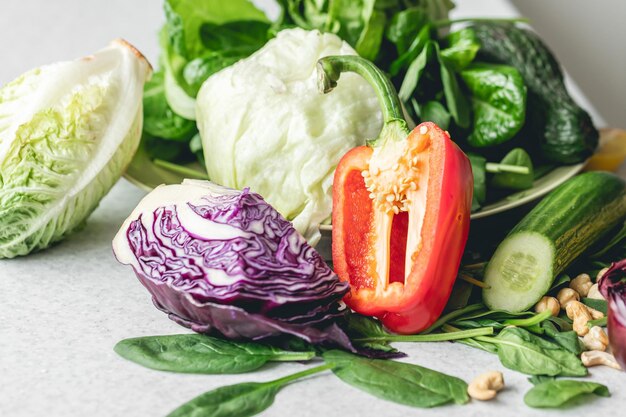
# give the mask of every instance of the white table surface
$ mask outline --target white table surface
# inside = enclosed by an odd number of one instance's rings
[[[121,179],[92,215],[85,229],[49,250],[18,259],[0,261],[0,417],[40,416],[161,416],[202,392],[230,383],[270,380],[305,368],[298,364],[270,365],[253,374],[214,376],[172,374],[148,370],[119,358],[111,348],[122,338],[149,335],[185,332],[153,307],[148,294],[135,278],[130,269],[116,263],[109,243],[123,220],[144,194],[138,189]],[[101,48],[112,38],[124,36],[154,61],[158,52],[156,33],[162,21],[161,0],[102,0],[98,1],[60,0],[22,0],[18,2],[2,2],[0,9],[0,84],[6,83],[27,69],[49,62],[81,56]],[[525,407],[521,398],[531,386],[522,374],[505,369],[494,355],[450,342],[426,344],[397,344],[410,355],[406,360],[469,380],[477,374],[492,369],[504,372],[506,388],[495,401],[487,403],[474,402],[465,406],[449,406],[428,410],[413,409],[373,398],[344,384],[330,374],[319,375],[292,385],[283,390],[265,416],[367,416],[386,417],[415,415],[480,416],[539,416],[547,413]],[[555,415],[616,416],[626,403],[626,375],[610,369],[592,368],[591,379],[607,384],[613,393],[612,399],[601,399],[571,410],[549,413]],[[503,15],[514,13],[505,3],[474,1],[471,7],[466,0],[460,13]]]

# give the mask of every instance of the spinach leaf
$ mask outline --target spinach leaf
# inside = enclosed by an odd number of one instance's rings
[[[415,365],[388,360],[370,359],[359,357],[339,350],[332,350],[324,353],[323,357],[325,361],[336,365],[333,371],[340,379],[348,384],[382,399],[414,407],[425,408],[441,405],[452,402],[459,404],[465,404],[469,399],[467,393],[467,385],[463,380]]]
[[[431,121],[438,125],[442,130],[448,130],[450,123],[450,115],[444,106],[440,103],[436,101],[427,101],[424,105],[420,107],[420,112],[419,117],[421,121]]]
[[[471,164],[474,181],[474,185],[472,205],[472,212],[477,210],[485,203],[487,195],[486,176],[486,165],[487,161],[485,157],[474,153],[468,153],[467,155]]]
[[[608,304],[606,300],[600,299],[595,299],[585,297],[581,299],[581,302],[587,306],[604,313],[605,317],[608,313]]]
[[[263,46],[271,36],[270,23],[264,13],[247,0],[206,0],[199,2],[192,0],[167,0],[164,4],[166,22],[161,35],[161,45],[164,53],[165,67],[181,89],[190,97],[195,97],[202,83],[213,73],[232,64],[238,60],[248,56]]]
[[[423,48],[417,57],[410,65],[405,75],[398,93],[399,97],[402,101],[406,101],[411,97],[415,90],[432,54],[434,42],[430,41],[423,46]]]
[[[158,370],[185,373],[216,374],[239,373],[248,372],[259,368],[269,361],[299,361],[308,360],[316,356],[314,351],[295,352],[282,350],[268,345],[249,342],[233,342],[198,334],[181,334],[177,335],[151,336],[127,339],[121,341],[113,348],[118,354],[126,359],[146,367]]]
[[[267,409],[273,404],[275,397],[282,386],[264,383],[242,383],[223,387],[204,393],[181,406],[166,416],[169,417],[183,417],[200,416],[223,417],[242,417],[253,416]]]
[[[421,66],[421,64],[414,64],[414,62],[422,53],[424,48],[432,42],[430,38],[430,25],[424,25],[409,47],[407,51],[402,54],[395,60],[391,64],[389,68],[389,72],[392,77],[400,73],[408,64],[407,74],[405,74],[404,79],[407,77],[410,66],[414,65]],[[427,55],[420,59],[425,61],[423,65],[425,67],[428,56]],[[418,71],[414,69],[413,72],[417,73]],[[417,80],[415,80],[415,85],[417,85]],[[419,73],[423,72],[423,68]],[[402,95],[399,96],[402,100]],[[411,93],[415,88],[414,86]]]
[[[474,338],[469,338],[465,339],[461,339],[456,341],[463,344],[472,347],[486,351],[490,353],[497,354],[497,349],[496,345],[478,340]]]
[[[528,168],[528,173],[526,174],[511,172],[500,172],[495,174],[492,179],[491,183],[494,187],[503,189],[522,190],[532,188],[534,179],[533,164],[530,156],[523,148],[515,148],[508,152],[501,161],[501,164]]]
[[[373,61],[379,54],[385,30],[386,18],[385,14],[376,10],[373,10],[363,30],[355,48],[360,56]]]
[[[202,55],[206,50],[201,38],[200,28],[203,24],[210,23],[220,25],[235,21],[256,21],[270,23],[264,13],[247,0],[204,0],[200,2],[193,0],[165,0],[164,5],[166,17],[165,28],[174,51],[178,55],[188,58],[192,58]]]
[[[530,377],[529,376],[528,380],[531,384],[536,385],[546,382],[552,381],[556,380],[556,377],[552,376],[540,375],[534,375]]]
[[[413,7],[397,12],[392,18],[386,32],[386,36],[396,47],[399,56],[407,52],[415,38],[415,34],[421,30],[427,22],[426,14],[423,8]]]
[[[548,318],[547,322],[548,321],[549,321],[555,325],[561,332],[570,331],[574,328],[572,326],[572,322],[567,316],[561,317],[553,317],[555,316]]]
[[[320,372],[331,369],[331,365],[323,365],[271,381],[259,383],[243,383],[223,387],[204,393],[181,406],[169,414],[168,417],[185,417],[200,416],[223,417],[249,417],[259,413],[271,406],[278,391],[291,382],[298,379]]]
[[[473,128],[467,139],[470,145],[476,147],[486,147],[496,145],[510,140],[521,128],[525,122],[526,102],[526,88],[523,80],[518,70],[510,66],[475,63],[461,71],[461,76],[471,93],[472,106],[474,115]]]
[[[547,320],[539,324],[545,336],[549,338],[564,349],[578,356],[584,351],[584,346],[575,332],[571,330],[563,331],[559,331],[554,323],[549,320]]]
[[[143,104],[144,121],[143,126],[144,132],[151,136],[160,138],[187,142],[197,131],[196,125],[194,121],[188,120],[174,113],[168,104],[165,96],[164,79],[164,74],[161,70],[154,73],[151,79],[144,85]]]
[[[449,113],[459,127],[466,128],[470,127],[470,105],[460,87],[453,66],[448,59],[443,56],[439,48],[438,44],[435,44],[435,48],[440,67],[440,72],[444,95]]]
[[[531,375],[570,376],[583,376],[587,374],[587,370],[577,356],[554,343],[536,336],[521,328],[513,327],[506,327],[495,337],[477,337],[476,340],[495,344],[500,361],[507,368]]]
[[[205,50],[214,51],[236,51],[236,55],[247,55],[259,49],[265,44],[268,39],[270,27],[270,23],[262,21],[247,20],[237,20],[221,24],[217,24],[212,22],[205,22],[200,27],[200,33],[201,41],[204,46]],[[204,52],[198,56],[203,56]]]
[[[536,385],[528,391],[524,397],[524,401],[528,406],[536,408],[558,408],[568,405],[574,399],[583,395],[593,394],[604,397],[610,397],[609,389],[604,385],[595,382],[571,380],[554,380],[540,383]]]
[[[387,332],[379,321],[372,318],[353,313],[346,316],[346,322],[345,331],[353,342],[356,345],[363,348],[386,352],[403,354],[399,353],[397,349],[393,348],[387,340],[380,340],[364,342],[357,342],[358,339],[385,337],[393,336]]]
[[[450,62],[456,71],[460,71],[469,65],[474,59],[480,47],[480,44],[476,36],[475,31],[471,28],[466,28],[450,33],[447,38],[448,47],[441,50],[441,54]]]

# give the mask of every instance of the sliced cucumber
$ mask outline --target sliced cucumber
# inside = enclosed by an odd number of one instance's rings
[[[483,292],[486,304],[493,309],[518,312],[526,310],[529,305],[529,300],[538,300],[549,290],[553,276],[553,262],[555,251],[554,244],[542,234],[530,232],[521,232],[506,238],[500,245],[488,265],[485,272],[485,284],[490,286],[489,290]]]
[[[545,198],[515,227],[498,247],[486,269],[484,281],[487,287],[483,290],[484,303],[491,309],[518,312],[526,310],[535,304],[549,290],[555,276],[562,272],[576,258],[626,217],[626,193],[624,181],[615,175],[604,172],[589,172],[573,178],[556,189]]]

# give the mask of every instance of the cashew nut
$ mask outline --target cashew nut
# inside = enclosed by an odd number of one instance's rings
[[[586,306],[589,312],[594,320],[600,319],[605,317],[605,314],[602,312],[598,310],[592,308],[588,306]]]
[[[468,393],[470,397],[477,400],[484,401],[493,399],[496,395],[504,386],[503,373],[496,371],[491,371],[477,376],[468,386]]]
[[[600,279],[609,269],[610,268],[606,267],[602,269],[601,269],[598,273],[596,277],[596,281],[597,283]]]
[[[582,273],[570,281],[569,287],[576,291],[581,297],[586,297],[592,285],[591,279],[589,275],[585,273]]]
[[[560,309],[560,304],[558,300],[554,297],[544,296],[535,306],[535,312],[540,313],[544,312],[546,310],[550,310],[552,316],[558,316]]]
[[[585,335],[590,331],[586,324],[593,318],[587,307],[583,304],[578,301],[572,301],[567,304],[566,311],[567,316],[573,321],[573,329],[580,337]]]
[[[558,292],[557,297],[558,300],[562,309],[566,309],[567,305],[572,301],[580,301],[580,296],[578,292],[570,288],[563,288]]]
[[[592,351],[605,351],[609,343],[608,337],[602,328],[598,326],[593,326],[587,334],[583,337],[583,343],[587,350]]]
[[[587,299],[588,298],[603,300],[605,299],[604,297],[599,290],[597,282],[596,284],[593,284],[589,291],[587,295]]]
[[[594,350],[581,353],[581,359],[584,366],[589,367],[601,365],[607,366],[611,367],[615,369],[621,370],[620,366],[615,359],[614,356],[606,352]]]

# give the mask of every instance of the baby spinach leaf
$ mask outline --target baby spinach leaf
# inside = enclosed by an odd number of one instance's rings
[[[406,356],[390,345],[389,341],[381,340],[362,342],[358,342],[358,339],[362,339],[382,337],[387,337],[392,335],[387,332],[379,321],[372,318],[353,313],[346,316],[346,322],[345,331],[353,342],[360,347],[373,350],[394,353],[398,353],[397,357]]]
[[[427,22],[425,11],[421,8],[413,7],[397,12],[392,18],[386,32],[386,36],[391,42],[395,44],[398,54],[401,55],[407,52],[412,43],[415,38],[415,36]]]
[[[458,340],[456,341],[463,344],[472,347],[486,351],[490,353],[497,354],[497,349],[496,345],[471,338]]]
[[[401,72],[404,68],[415,61],[423,51],[423,50],[429,43],[431,41],[430,36],[430,26],[426,24],[419,32],[405,53],[401,54],[397,59],[392,62],[389,68],[389,72],[391,76],[394,76]],[[428,58],[426,56],[422,59]],[[417,82],[415,82],[416,86]],[[406,80],[406,73],[405,78]]]
[[[495,337],[476,337],[477,340],[495,344],[498,348],[497,353],[502,364],[507,368],[531,375],[570,376],[583,376],[587,374],[587,370],[577,356],[554,343],[543,339],[530,333],[526,330],[516,327],[506,327]]]
[[[375,60],[378,55],[381,45],[385,30],[386,18],[385,13],[372,9],[369,16],[365,18],[365,25],[356,43],[355,49],[359,55],[369,60]]]
[[[298,352],[286,351],[267,345],[249,342],[234,342],[198,334],[181,334],[177,335],[151,336],[127,339],[121,341],[113,348],[120,356],[148,368],[165,371],[185,373],[214,374],[223,374],[248,372],[259,368],[269,361],[296,361],[309,360],[315,356],[315,352],[311,351]]]
[[[476,36],[475,31],[471,28],[464,28],[460,30],[450,33],[447,38],[448,47],[441,50],[441,54],[450,62],[455,70],[459,71],[468,66],[474,59],[480,47],[480,44]]]
[[[448,130],[450,123],[450,115],[445,107],[440,103],[436,101],[429,101],[419,108],[421,109],[419,116],[421,121],[431,121],[438,125],[442,130]]]
[[[597,383],[588,381],[566,380],[553,380],[543,382],[536,385],[528,391],[524,397],[524,401],[528,406],[536,408],[557,408],[565,406],[574,399],[583,395],[593,394],[604,397],[610,397],[609,389],[604,385]]]
[[[194,121],[187,120],[173,112],[167,102],[165,95],[164,80],[164,73],[158,70],[144,86],[143,103],[144,122],[143,125],[144,132],[151,136],[160,138],[187,142],[197,131],[196,125]]]
[[[190,97],[195,97],[203,81],[214,72],[226,67],[258,50],[272,36],[269,32],[270,23],[264,13],[247,0],[206,0],[199,2],[192,0],[167,0],[164,4],[166,22],[161,35],[161,44],[164,54],[165,66],[180,88]]]
[[[412,96],[427,65],[432,53],[434,42],[430,41],[425,44],[425,45],[415,60],[410,65],[404,77],[402,84],[398,93],[399,97],[402,101],[407,101]]]
[[[522,190],[532,188],[534,179],[533,164],[530,156],[523,148],[514,148],[502,159],[501,164],[503,164],[524,167],[528,168],[528,173],[526,174],[510,172],[499,172],[494,175],[491,182],[494,187],[503,189]]]
[[[574,328],[572,326],[572,322],[567,316],[559,317],[553,317],[555,316],[548,318],[547,322],[548,321],[554,324],[561,332],[570,331]]]
[[[467,138],[469,144],[475,147],[484,147],[493,146],[509,140],[517,133],[524,124],[526,108],[526,88],[523,80],[518,70],[510,66],[475,63],[461,71],[461,76],[470,92],[474,117],[473,130]]]
[[[442,85],[447,107],[450,114],[459,127],[466,128],[470,127],[470,106],[458,83],[457,76],[453,66],[448,59],[443,56],[439,48],[438,44],[435,44],[436,53],[440,66],[440,70]]]
[[[193,0],[165,0],[164,5],[166,17],[166,30],[176,53],[188,59],[202,55],[205,51],[205,47],[202,41],[200,29],[203,24],[208,23],[219,25],[234,21],[257,21],[269,23],[269,21],[263,12],[255,7],[253,3],[247,0],[204,0],[200,2]]]
[[[330,369],[333,365],[322,365],[275,380],[261,383],[243,383],[223,387],[204,393],[181,406],[169,414],[168,417],[197,417],[201,416],[222,417],[246,417],[253,416],[263,411],[273,404],[276,395],[281,388],[293,381],[317,373]]]
[[[218,24],[211,22],[204,22],[200,27],[200,33],[201,41],[205,49],[212,51],[237,51],[237,55],[247,55],[261,48],[267,41],[269,37],[270,24],[269,22],[254,20],[234,20],[222,24]]]
[[[242,383],[234,385],[222,387],[200,395],[171,412],[167,417],[183,417],[200,416],[223,417],[244,417],[253,416],[268,408],[273,404],[275,397],[281,386],[264,383]]]
[[[539,324],[545,336],[549,338],[555,343],[559,345],[564,349],[578,356],[584,351],[584,346],[575,332],[571,330],[563,331],[559,331],[554,323],[549,320],[547,320]]]
[[[452,402],[459,404],[465,404],[469,399],[467,393],[467,385],[463,380],[415,365],[388,360],[370,359],[359,357],[339,350],[332,350],[324,353],[323,357],[325,361],[336,365],[333,371],[340,379],[348,384],[382,399],[414,407],[425,408],[441,405]]]
[[[552,381],[556,380],[556,377],[552,376],[540,375],[534,375],[530,377],[529,376],[528,380],[531,384],[536,385],[546,382]]]

